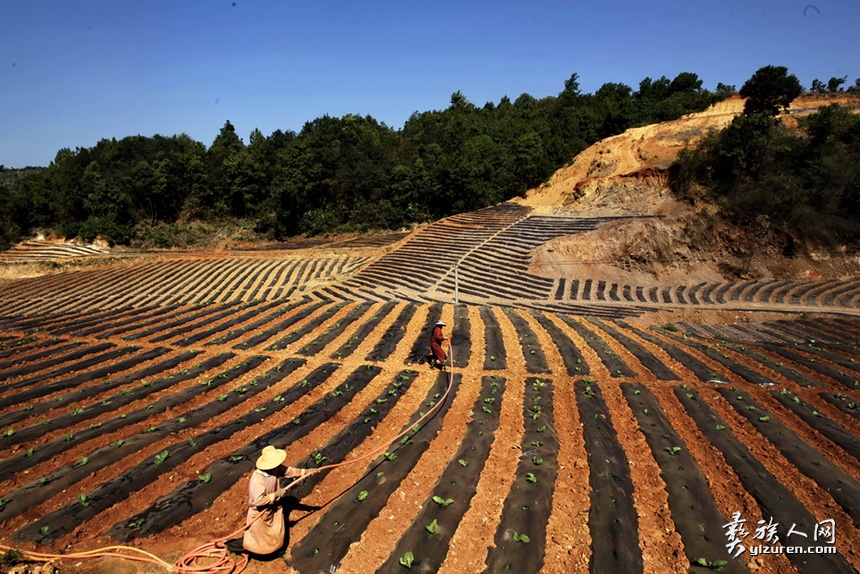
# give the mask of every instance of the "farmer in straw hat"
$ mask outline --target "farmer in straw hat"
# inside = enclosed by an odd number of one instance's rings
[[[431,333],[431,341],[430,345],[432,354],[435,359],[435,366],[441,369],[444,369],[444,364],[447,359],[447,355],[442,347],[442,342],[447,340],[442,331],[442,327],[446,325],[444,321],[440,320],[436,322],[436,323]]]
[[[241,548],[237,548],[239,540],[229,541],[227,548],[235,552],[245,551],[260,556],[270,555],[282,549],[286,538],[286,528],[284,514],[284,507],[287,502],[290,509],[316,510],[317,507],[299,504],[295,497],[286,497],[287,490],[279,482],[280,477],[297,478],[306,476],[309,470],[282,465],[286,458],[286,451],[270,445],[264,447],[256,463],[256,468],[250,477],[248,508],[246,524],[250,524],[241,541]]]

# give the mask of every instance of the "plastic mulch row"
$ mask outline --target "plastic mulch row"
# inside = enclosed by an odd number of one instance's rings
[[[583,427],[584,440],[588,456],[590,493],[589,528],[592,542],[590,572],[642,572],[644,567],[638,536],[638,517],[633,502],[633,485],[625,452],[619,441],[609,413],[598,384],[578,379],[575,383],[576,400]]]
[[[781,403],[805,422],[837,445],[860,462],[860,441],[855,434],[847,431],[837,423],[824,416],[811,405],[803,401],[796,395],[786,390],[771,393]]]
[[[437,572],[447,555],[450,541],[477,491],[477,485],[495,439],[505,386],[505,378],[496,376],[484,376],[481,392],[474,406],[472,419],[466,424],[466,430],[459,447],[437,481],[432,491],[433,495],[426,500],[410,526],[401,536],[394,550],[384,564],[380,567],[380,571],[395,571],[399,569],[399,560],[408,552],[412,552],[414,558],[413,569],[419,572]]]
[[[760,507],[765,520],[772,520],[783,527],[786,538],[781,542],[807,544],[806,538],[787,539],[788,525],[794,525],[796,531],[811,533],[817,522],[816,518],[802,505],[786,487],[782,485],[750,451],[728,426],[695,391],[674,387],[674,392],[703,435],[723,456],[741,482],[744,489],[755,498]],[[854,573],[855,571],[840,554],[809,554],[787,553],[786,556],[800,572],[819,573]],[[747,543],[757,543],[754,539]]]
[[[838,503],[853,520],[855,524],[860,524],[860,483],[831,462],[789,428],[772,413],[768,411],[743,391],[721,388],[716,390],[761,434],[765,437],[801,472],[812,479]]]
[[[184,413],[174,419],[150,426],[145,432],[120,439],[110,446],[101,448],[80,459],[71,465],[59,468],[47,475],[32,481],[17,491],[8,494],[9,502],[2,510],[1,516],[7,518],[49,498],[57,492],[70,488],[82,479],[134,452],[134,447],[143,448],[168,435],[200,424],[231,407],[226,401],[213,401],[208,405]],[[72,446],[121,429],[128,425],[138,423],[185,402],[197,395],[232,381],[256,367],[266,357],[256,357],[245,366],[227,371],[225,378],[215,377],[211,386],[204,388],[197,386],[167,396],[152,404],[127,414],[123,413],[108,421],[74,433],[70,433],[2,463],[2,467],[18,472],[61,453]]]
[[[200,475],[199,480],[184,483],[143,511],[113,526],[107,533],[119,541],[127,541],[139,537],[151,536],[171,527],[209,507],[215,499],[253,469],[253,460],[265,446],[270,444],[281,448],[307,435],[315,428],[334,415],[354,398],[382,370],[377,367],[364,365],[354,370],[341,385],[285,425],[272,429],[224,457],[211,463]],[[303,388],[298,384],[285,394],[292,394]]]
[[[393,311],[397,304],[396,302],[387,302],[377,309],[375,313],[360,326],[352,332],[352,336],[330,355],[330,359],[339,359],[351,356],[355,350],[379,324],[383,320]]]
[[[554,425],[553,408],[554,388],[551,380],[531,377],[525,380],[526,389],[523,400],[524,430],[521,446],[521,454],[514,482],[506,497],[499,524],[494,539],[495,547],[490,549],[487,559],[487,570],[491,572],[510,571],[524,573],[538,573],[544,564],[546,545],[546,528],[552,509],[552,503],[558,471],[558,438]]]
[[[146,377],[176,366],[182,362],[193,359],[194,355],[186,352],[158,364],[115,379],[109,379],[100,384],[92,384],[69,395],[28,405],[23,409],[9,413],[0,419],[4,425],[10,420],[32,419],[45,412],[62,407],[71,409],[70,411],[17,430],[14,435],[0,439],[0,444],[16,444],[44,436],[47,424],[52,431],[76,425],[78,426],[106,412],[114,411],[121,406],[136,401],[188,379],[196,377],[207,370],[216,367],[232,357],[232,354],[213,357],[197,366],[151,381],[146,381]],[[141,380],[141,385],[123,390],[94,404],[82,405],[83,401],[112,389]],[[57,398],[62,399],[59,406]]]
[[[370,310],[370,304],[366,303],[357,303],[345,316],[299,350],[298,353],[304,356],[313,356],[324,347],[343,332],[351,325],[365,315]]]
[[[459,389],[461,375],[457,374],[453,378],[451,391],[445,402],[438,407],[433,416],[426,420],[423,427],[406,436],[401,443],[390,448],[390,452],[374,460],[369,466],[364,476],[332,503],[316,524],[292,550],[291,566],[301,572],[329,571],[332,566],[339,564],[354,542],[358,541],[370,522],[386,504],[389,497],[399,488],[401,483],[413,468],[441,428],[445,415]],[[440,373],[421,405],[439,398],[447,386],[448,380],[444,373]],[[402,430],[410,429],[422,415],[417,412]],[[364,491],[368,492],[365,499],[358,501],[358,497]]]
[[[394,351],[397,345],[405,335],[407,326],[409,322],[417,311],[417,305],[410,303],[403,309],[393,323],[380,338],[378,342],[365,358],[365,360],[374,361],[382,361],[388,358]]]
[[[152,459],[142,462],[87,494],[87,504],[72,503],[49,515],[27,525],[15,534],[18,539],[39,542],[55,539],[59,535],[67,533],[105,509],[127,498],[129,494],[150,484],[163,474],[182,464],[192,456],[212,445],[227,439],[235,433],[260,422],[273,412],[283,408],[328,378],[339,365],[327,364],[319,367],[304,380],[309,384],[303,387],[304,381],[295,385],[289,390],[292,400],[274,401],[271,406],[257,408],[232,421],[223,424],[183,441],[168,446]],[[192,427],[242,400],[240,394],[233,394],[238,398],[228,402],[231,397],[225,394],[223,401],[217,399],[193,411],[198,418]]]
[[[530,313],[541,326],[549,335],[559,352],[565,365],[568,374],[572,376],[588,376],[590,373],[590,369],[585,359],[569,337],[554,323],[541,312],[536,310],[531,310]]]
[[[30,387],[0,399],[0,408],[23,403],[55,392],[74,388],[81,384],[110,375],[133,367],[138,364],[155,358],[167,352],[166,348],[151,349],[120,361],[110,362],[129,353],[136,353],[141,349],[137,347],[116,349],[76,364],[81,369],[107,362],[107,366],[80,373],[71,377],[43,385]],[[20,388],[34,384],[31,379],[11,384],[5,388]],[[74,370],[67,367],[54,372],[53,376],[62,376]]]
[[[245,349],[254,347],[274,336],[278,335],[297,322],[306,318],[328,304],[322,301],[301,308],[276,324],[272,325],[268,321],[269,327],[240,343],[235,344],[232,349]],[[221,339],[210,343],[216,345],[222,343]],[[292,304],[286,311],[293,310]]]
[[[621,389],[636,419],[657,464],[666,487],[672,519],[683,542],[685,554],[693,566],[691,572],[706,572],[695,563],[703,557],[709,563],[726,556],[724,524],[729,522],[718,508],[707,480],[693,457],[666,418],[658,401],[645,385],[622,382]],[[749,572],[742,561],[731,561],[723,569],[727,574]]]
[[[0,372],[0,381],[26,376],[62,364],[68,363],[96,353],[101,353],[109,349],[115,349],[116,345],[109,343],[101,343],[96,345],[86,346],[75,351],[36,363],[10,369]],[[0,386],[0,392],[4,392],[39,382],[63,373],[88,367],[93,364],[93,357],[76,363],[64,365],[64,369],[60,371],[55,371],[32,376],[25,380]]]
[[[609,347],[607,343],[595,333],[578,320],[566,315],[559,315],[559,318],[574,330],[600,358],[604,365],[610,373],[612,377],[627,377],[634,376],[634,371],[616,354]]]
[[[323,323],[329,319],[339,311],[342,307],[346,305],[346,302],[328,304],[327,308],[318,313],[301,327],[288,333],[272,345],[267,346],[267,350],[273,351],[286,349],[291,344],[314,331]]]
[[[507,369],[506,354],[502,333],[497,319],[489,307],[483,306],[480,309],[480,315],[484,325],[486,353],[483,368],[486,370]]]
[[[545,356],[541,348],[534,332],[525,319],[514,310],[510,309],[506,314],[516,330],[526,364],[527,372],[535,374],[547,374],[551,373]]]
[[[646,368],[653,373],[658,380],[665,381],[679,380],[679,376],[675,373],[649,351],[640,344],[607,323],[594,318],[590,321],[600,328],[613,338],[634,356]]]

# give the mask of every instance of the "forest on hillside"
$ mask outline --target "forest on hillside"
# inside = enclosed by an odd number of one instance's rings
[[[799,81],[783,67],[768,66],[759,70],[740,90],[740,95],[746,98],[744,113],[736,117],[729,126],[702,139],[695,148],[683,149],[671,170],[670,184],[677,195],[693,201],[702,201],[717,205],[722,216],[733,220],[749,232],[751,239],[777,233],[784,237],[788,254],[803,245],[837,249],[860,240],[860,117],[854,108],[833,104],[819,108],[818,112],[799,119],[799,129],[790,129],[775,116],[803,91]]]
[[[576,73],[569,77],[559,95],[538,99],[527,94],[478,107],[458,91],[452,95],[448,109],[414,113],[398,131],[369,116],[320,117],[306,123],[299,133],[278,130],[267,136],[254,129],[246,145],[228,120],[209,147],[185,135],[101,139],[93,148],[61,149],[48,167],[0,171],[0,249],[39,229],[90,241],[99,235],[112,243],[127,244],[135,239],[149,238],[166,247],[171,241],[169,233],[152,234],[152,230],[177,228],[191,221],[215,222],[234,217],[251,223],[256,231],[274,240],[296,235],[372,229],[395,229],[491,205],[514,197],[541,183],[588,145],[632,127],[670,120],[700,110],[732,94],[735,88],[719,84],[715,92],[704,89],[697,74],[684,72],[673,78],[643,79],[636,90],[620,83],[607,83],[591,95],[581,92]]]
[[[457,91],[446,109],[414,113],[399,130],[366,116],[321,117],[306,123],[299,133],[278,130],[267,136],[254,129],[246,145],[228,120],[208,148],[186,135],[102,139],[92,148],[61,149],[48,167],[8,170],[0,166],[0,248],[4,249],[37,230],[90,241],[99,236],[114,244],[142,243],[162,247],[173,246],[194,221],[216,226],[236,219],[268,239],[374,229],[398,229],[503,202],[541,184],[589,145],[632,127],[668,121],[702,109],[737,92],[734,87],[721,84],[711,93],[695,73],[683,72],[673,78],[643,79],[636,90],[622,83],[606,83],[591,95],[581,92],[577,74],[572,74],[559,94],[538,99],[527,94],[478,107]],[[803,91],[799,81],[783,67],[766,66],[757,71],[738,92],[747,99],[745,113],[724,130],[704,139],[696,150],[685,150],[671,172],[674,191],[688,198],[713,202],[743,225],[763,225],[810,238],[856,239],[860,210],[860,120],[846,109],[832,108],[803,121],[801,132],[787,130],[775,116]],[[843,77],[825,83],[815,80],[813,91],[842,91]],[[848,91],[860,91],[859,81]]]

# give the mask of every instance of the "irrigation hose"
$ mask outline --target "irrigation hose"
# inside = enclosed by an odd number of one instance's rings
[[[11,552],[20,553],[22,560],[33,562],[52,562],[64,559],[83,559],[105,557],[111,557],[153,564],[178,574],[240,574],[246,567],[249,562],[249,556],[242,554],[237,561],[231,557],[225,543],[243,533],[255,521],[252,521],[226,536],[212,540],[184,555],[172,565],[150,553],[138,548],[126,546],[110,546],[88,551],[66,554],[55,554],[24,551],[0,544],[0,551],[4,558]],[[316,468],[296,479],[284,488],[288,490],[312,475],[319,472],[358,463],[369,458],[374,458],[388,449],[390,445],[401,439],[435,413],[448,397],[453,386],[453,370],[454,360],[452,346],[449,339],[448,347],[451,369],[448,373],[448,384],[444,393],[432,408],[404,431],[381,446],[359,457],[345,461]]]

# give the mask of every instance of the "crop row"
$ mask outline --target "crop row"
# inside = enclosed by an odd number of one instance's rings
[[[67,313],[93,309],[122,309],[133,307],[182,305],[212,302],[231,302],[287,299],[306,290],[308,286],[328,282],[350,273],[367,261],[362,257],[337,256],[324,258],[270,259],[245,258],[151,261],[141,264],[120,264],[107,268],[89,268],[73,272],[7,282],[0,312],[3,316],[38,313]]]
[[[227,504],[231,487],[248,471],[255,452],[268,441],[289,448],[292,459],[310,465],[346,460],[376,447],[380,439],[411,428],[444,390],[445,376],[401,370],[426,343],[427,329],[441,316],[452,328],[458,372],[453,393],[437,416],[371,464],[315,477],[304,493],[311,503],[338,499],[294,530],[292,564],[305,572],[358,561],[354,543],[384,529],[382,522],[397,509],[397,532],[374,567],[399,564],[402,559],[434,569],[443,567],[452,549],[470,547],[464,526],[488,519],[494,550],[477,549],[478,560],[492,568],[537,572],[545,562],[563,560],[555,540],[561,493],[587,508],[589,540],[573,553],[587,555],[592,571],[636,571],[652,559],[654,517],[642,509],[665,500],[669,510],[658,525],[673,534],[660,542],[677,550],[669,570],[700,559],[726,558],[723,528],[735,512],[807,530],[823,519],[833,518],[840,534],[838,555],[781,558],[797,570],[850,571],[855,562],[860,489],[857,460],[860,322],[829,317],[709,328],[678,323],[647,330],[625,323],[506,308],[301,300],[290,306],[255,303],[125,311],[108,315],[97,311],[40,317],[5,317],[0,324],[0,443],[3,447],[0,520],[14,540],[50,544],[109,532],[118,539],[142,538],[204,518],[210,507]],[[572,464],[576,433],[583,437],[587,461]],[[89,330],[113,317],[107,342]],[[397,492],[411,492],[419,504],[403,507]],[[227,352],[218,337],[238,331]],[[489,488],[501,479],[502,498],[492,498]],[[180,343],[187,337],[200,343],[193,352]],[[140,312],[152,323],[134,328]],[[347,347],[355,331],[364,335]]]
[[[668,286],[648,286],[621,284],[602,280],[556,279],[552,287],[553,300],[571,302],[631,303],[642,306],[651,305],[737,306],[752,303],[765,303],[777,305],[842,307],[856,308],[860,294],[860,280],[834,280],[814,282],[773,281],[757,282],[702,282],[694,285]]]

